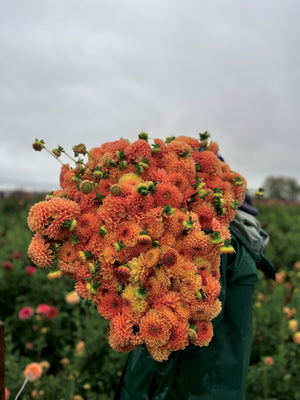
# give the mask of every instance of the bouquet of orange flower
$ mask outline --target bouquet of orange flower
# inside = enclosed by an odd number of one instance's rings
[[[141,133],[138,140],[132,143],[124,139],[106,143],[89,151],[81,144],[74,147],[74,167],[64,164],[60,176],[60,189],[48,195],[45,200],[34,205],[29,212],[28,221],[29,228],[35,233],[27,252],[34,263],[41,268],[54,267],[47,277],[56,279],[65,274],[75,280],[75,290],[79,296],[94,303],[100,315],[110,321],[109,342],[116,351],[131,351],[143,343],[156,361],[166,360],[172,351],[183,349],[191,343],[198,346],[207,346],[213,337],[212,320],[221,312],[219,270],[221,253],[231,252],[229,225],[245,197],[246,181],[242,176],[230,170],[229,166],[218,157],[218,143],[208,141],[210,135],[206,131],[199,139],[183,136],[169,138],[165,141],[156,138],[150,145],[147,133]],[[43,141],[36,140],[33,146],[37,151],[46,148]],[[58,159],[65,150],[59,147],[51,152]]]

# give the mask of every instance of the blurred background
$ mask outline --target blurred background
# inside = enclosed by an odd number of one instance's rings
[[[220,147],[220,153],[232,168],[247,179],[261,225],[271,236],[265,253],[276,269],[276,281],[267,280],[260,271],[253,302],[254,312],[253,344],[247,390],[247,400],[300,400],[300,326],[300,252],[299,153],[300,54],[298,50],[300,4],[295,0],[247,0],[243,1],[155,0],[50,0],[13,0],[0,3],[0,147],[1,167],[0,190],[0,320],[5,321],[6,365],[6,399],[15,397],[24,380],[24,370],[35,362],[35,380],[27,384],[21,399],[70,400],[111,400],[126,360],[126,354],[114,352],[107,343],[108,324],[93,308],[89,308],[73,294],[74,282],[65,277],[53,282],[47,279],[47,272],[37,269],[26,254],[32,235],[27,226],[27,216],[31,206],[44,198],[45,193],[59,188],[60,164],[44,151],[35,153],[31,144],[36,138],[43,139],[50,150],[60,145],[70,154],[74,145],[84,142],[89,149],[122,137],[134,141],[143,130],[152,138],[184,135],[198,138],[199,132],[208,131]],[[265,187],[265,198],[255,199],[254,194],[259,187]]]
[[[300,146],[298,131],[300,91],[298,38],[299,30],[298,18],[300,5],[297,1],[266,0],[226,1],[131,0],[126,2],[119,0],[61,0],[57,1],[13,0],[0,4],[0,123],[2,172],[0,182],[0,189],[52,190],[57,188],[60,165],[44,153],[34,154],[31,145],[35,138],[44,139],[50,149],[60,145],[71,152],[73,145],[83,142],[90,148],[121,137],[135,140],[141,131],[147,131],[151,138],[184,135],[198,137],[199,132],[210,131],[212,140],[219,142],[221,154],[232,168],[247,177],[249,189],[258,189],[269,176],[293,178],[298,183],[299,177],[298,150]]]

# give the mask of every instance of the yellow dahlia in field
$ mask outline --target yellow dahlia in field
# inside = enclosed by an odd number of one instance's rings
[[[70,305],[78,301],[74,294],[93,303],[100,315],[110,321],[109,342],[116,351],[130,351],[143,343],[156,361],[166,360],[173,351],[183,349],[191,343],[198,346],[207,346],[213,336],[212,320],[221,312],[219,270],[221,254],[235,251],[230,243],[229,225],[244,199],[246,187],[246,180],[218,158],[218,143],[210,142],[208,133],[200,134],[200,139],[184,136],[149,140],[148,133],[142,132],[137,140],[132,143],[125,139],[105,143],[88,151],[83,143],[73,147],[74,156],[67,156],[75,161],[75,165],[63,164],[59,178],[60,188],[47,195],[45,200],[34,205],[28,214],[28,225],[34,234],[27,253],[38,267],[49,268],[48,278],[53,279],[65,275],[75,280],[74,286],[75,292],[67,294],[65,298]],[[53,151],[53,157],[58,158],[57,152]]]

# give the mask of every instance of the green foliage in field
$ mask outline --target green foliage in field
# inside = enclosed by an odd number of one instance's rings
[[[122,369],[126,360],[126,354],[117,353],[110,348],[107,342],[108,323],[100,317],[96,310],[87,306],[83,302],[76,304],[69,304],[64,297],[73,290],[73,282],[66,277],[53,281],[47,280],[47,273],[39,269],[35,274],[27,275],[25,267],[31,264],[26,252],[32,235],[27,227],[26,220],[30,206],[39,199],[11,199],[0,199],[0,319],[5,321],[6,345],[6,385],[11,393],[11,398],[15,397],[24,380],[23,371],[28,364],[45,360],[49,362],[49,368],[44,370],[42,376],[34,382],[28,382],[21,396],[22,400],[28,400],[33,398],[58,400],[81,399],[77,395],[86,400],[112,400],[114,390],[119,381]],[[278,399],[276,400],[299,399],[300,378],[298,373],[300,366],[300,328],[295,325],[299,319],[300,284],[299,255],[300,229],[300,205],[270,204],[266,202],[260,202],[255,205],[260,210],[259,219],[263,228],[270,233],[271,239],[265,253],[271,260],[278,271],[277,282],[267,281],[260,272],[260,282],[256,288],[254,303],[254,326],[253,347],[248,379],[247,400]],[[58,310],[57,316],[49,318],[37,313],[37,307],[41,304],[46,304]],[[34,313],[30,318],[22,320],[19,316],[19,311],[25,307],[31,307]],[[13,256],[14,251],[20,252],[20,258]]]
[[[270,235],[270,241],[266,249],[265,254],[273,263],[276,270],[283,269],[290,269],[293,264],[300,259],[299,249],[300,237],[300,205],[293,203],[281,203],[261,201],[255,204],[259,211],[258,218],[263,229],[267,231]]]

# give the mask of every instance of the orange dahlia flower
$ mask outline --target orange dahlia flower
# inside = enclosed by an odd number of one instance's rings
[[[161,346],[166,344],[170,338],[171,332],[169,328],[167,323],[162,319],[156,311],[151,310],[141,319],[140,328],[140,332],[142,337],[147,345],[152,346]]]
[[[33,263],[39,267],[44,268],[46,268],[53,264],[54,256],[50,247],[50,243],[45,240],[42,235],[41,235],[37,233],[33,237],[29,246],[28,250],[28,254]]]
[[[202,347],[203,346],[208,346],[213,336],[213,327],[211,322],[209,321],[197,321],[193,324],[197,327],[197,339],[193,342],[194,344]]]
[[[152,152],[151,147],[148,142],[142,139],[140,139],[128,145],[124,151],[127,160],[130,161],[139,162],[143,162],[144,158],[148,160],[150,160],[152,155]]]
[[[199,150],[200,144],[199,140],[191,137],[183,136],[177,136],[174,141],[180,141],[187,144],[193,149]]]
[[[38,363],[34,362],[27,365],[24,371],[24,377],[26,378],[31,372],[31,374],[28,380],[31,382],[33,382],[40,378],[42,375],[43,370],[41,365]]]

